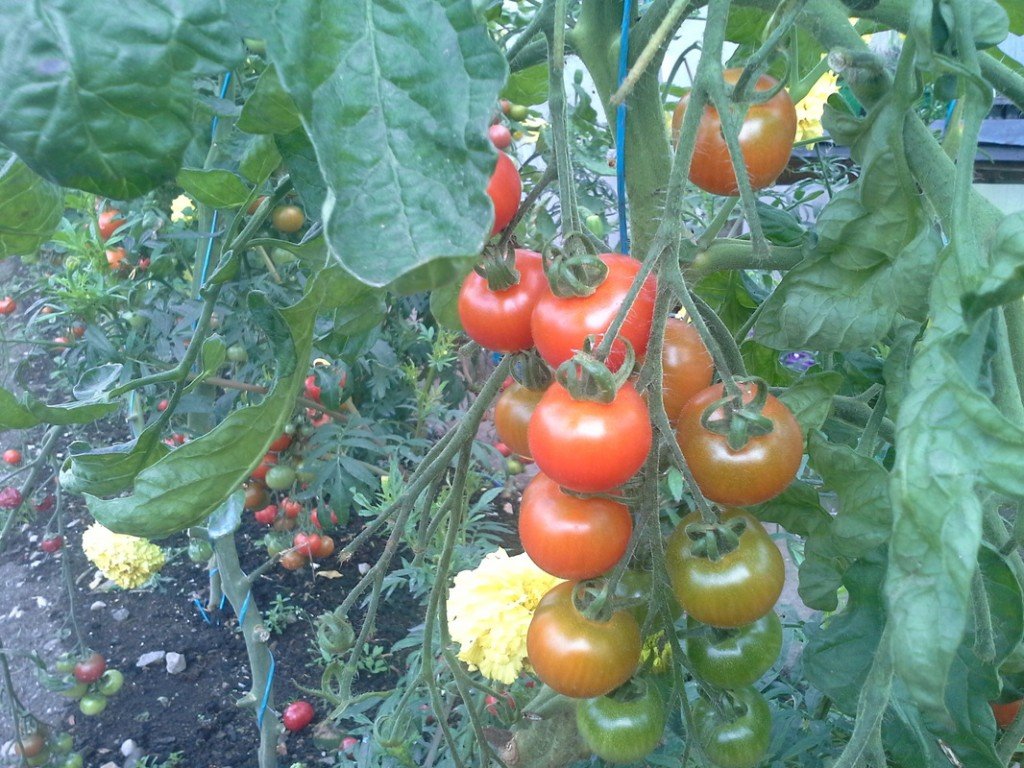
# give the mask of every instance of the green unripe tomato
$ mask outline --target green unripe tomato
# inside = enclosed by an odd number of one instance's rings
[[[605,233],[605,223],[603,218],[597,214],[592,214],[587,216],[584,222],[586,227],[596,236],[600,238],[604,237]]]
[[[275,465],[268,470],[265,479],[265,483],[268,488],[275,490],[285,490],[291,487],[294,483],[296,479],[296,474],[295,470],[288,466],[282,465]]]
[[[582,739],[592,752],[607,762],[621,764],[639,761],[656,748],[661,740],[666,725],[666,712],[664,702],[656,687],[642,680],[636,680],[611,695],[579,700],[577,704],[577,728]]]
[[[772,666],[778,657],[782,646],[782,627],[776,612],[772,611],[753,623],[733,629],[714,629],[688,617],[687,625],[689,633],[681,645],[692,663],[694,672],[704,681],[720,688],[736,688],[752,685]]]
[[[88,684],[77,682],[68,688],[57,691],[61,696],[74,699],[80,699],[84,697],[88,690]]]
[[[45,765],[49,762],[50,756],[49,750],[44,748],[44,750],[33,756],[25,758],[25,764],[32,767]]]
[[[54,667],[57,672],[65,674],[69,674],[73,671],[75,664],[75,659],[68,654],[64,654],[56,660]]]
[[[55,752],[63,754],[70,752],[73,747],[73,738],[68,732],[61,732],[53,737],[51,740],[51,746]]]
[[[266,55],[266,44],[265,40],[254,38],[243,38],[243,42],[249,50],[258,55]]]
[[[107,669],[98,682],[97,689],[100,694],[109,697],[119,692],[123,686],[124,680],[123,674],[119,670],[113,669]]]
[[[309,463],[305,461],[301,461],[296,468],[296,478],[301,482],[305,483],[312,482],[316,477],[315,473]]]
[[[87,716],[94,716],[98,715],[104,711],[107,705],[107,697],[101,693],[88,693],[79,700],[79,708],[82,713]]]
[[[228,347],[226,353],[227,359],[232,362],[239,363],[245,363],[248,359],[248,353],[245,347],[240,344],[235,344]]]
[[[74,752],[76,753],[69,754],[61,765],[61,768],[83,768],[83,759],[80,753]]]
[[[529,115],[529,111],[526,106],[517,104],[512,104],[509,109],[508,115],[512,120],[520,122],[526,119]]]
[[[523,464],[518,459],[509,458],[506,462],[506,467],[508,474],[513,475],[521,474],[524,470]]]
[[[213,552],[210,542],[203,539],[191,539],[188,546],[188,555],[191,560],[198,564],[205,564],[211,559]]]

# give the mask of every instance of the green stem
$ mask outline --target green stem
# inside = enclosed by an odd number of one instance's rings
[[[1017,426],[1024,426],[1024,404],[1021,397],[1021,383],[1017,376],[1007,321],[1006,313],[1001,309],[993,315],[996,333],[996,347],[993,362],[994,400],[1001,413]]]
[[[875,740],[875,735],[881,727],[883,718],[887,710],[892,688],[893,669],[890,645],[890,624],[886,623],[871,668],[861,690],[853,732],[849,741],[841,754],[834,764],[832,768],[855,768],[860,764],[861,758]]]
[[[557,171],[560,207],[563,233],[578,232],[583,228],[576,202],[574,180],[571,157],[570,140],[564,77],[567,12],[568,0],[554,0],[553,26],[548,36],[549,48],[549,106],[551,119],[552,147]]]
[[[1013,373],[1013,380],[1017,384],[1017,398],[1024,403],[1024,301],[1018,299],[1003,305],[1002,310],[1003,323],[1007,336],[1007,342]]]
[[[656,58],[661,58],[666,44],[676,31],[691,6],[690,0],[674,0],[671,6],[657,27],[649,37],[628,72],[622,83],[608,101],[610,105],[616,108],[624,102],[639,80]]]
[[[996,745],[997,758],[1001,764],[1008,766],[1013,765],[1013,759],[1024,738],[1024,707],[1021,707],[1013,721],[1000,738]]]
[[[513,61],[523,50],[542,30],[553,22],[554,8],[554,0],[544,0],[531,19],[514,40],[506,49],[506,57],[509,62]]]
[[[875,443],[886,412],[886,402],[884,389],[879,396],[865,427],[864,431],[861,435],[856,449],[857,453],[867,456],[873,456]]]
[[[996,654],[990,605],[980,568],[975,570],[972,580],[972,596],[973,612],[975,623],[975,633],[974,652],[983,663],[990,664],[995,660]]]
[[[719,238],[712,241],[706,248],[698,253],[687,271],[692,276],[702,276],[717,271],[741,269],[786,271],[794,267],[804,259],[806,254],[803,247],[770,246],[766,255],[758,255],[751,241],[728,238]]]

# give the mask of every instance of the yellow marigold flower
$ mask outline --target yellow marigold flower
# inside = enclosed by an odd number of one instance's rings
[[[84,532],[82,540],[83,550],[87,557],[105,576],[119,586],[126,589],[136,588],[146,583],[161,569],[165,562],[165,555],[162,549],[145,539],[114,533],[96,522]]]
[[[798,122],[797,140],[801,141],[823,137],[824,133],[821,124],[821,119],[825,104],[831,94],[838,92],[836,74],[828,70],[819,79],[804,98],[796,106]]]
[[[171,206],[171,221],[174,222],[180,221],[189,222],[194,218],[195,208],[195,202],[185,194],[181,194],[172,201]]]
[[[456,575],[447,603],[447,618],[449,631],[453,639],[460,644],[459,659],[491,680],[508,684],[514,682],[523,669],[527,655],[526,635],[534,611],[541,598],[554,586],[563,580],[543,572],[525,553],[510,558],[502,548],[487,555],[476,569],[463,571]]]

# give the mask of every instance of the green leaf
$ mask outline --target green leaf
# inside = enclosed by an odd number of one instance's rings
[[[761,521],[779,524],[788,531],[806,539],[826,532],[831,524],[833,518],[821,506],[818,492],[813,486],[796,480],[780,494],[771,500],[750,509]]]
[[[192,168],[185,168],[180,171],[177,177],[177,182],[189,196],[201,203],[215,208],[226,209],[237,208],[250,201],[251,189],[235,174],[229,171],[216,169],[208,170]]]
[[[290,133],[276,136],[275,142],[291,180],[307,211],[321,211],[326,197],[326,188],[314,148],[304,130],[300,128]]]
[[[262,33],[281,80],[299,109],[328,191],[322,214],[330,255],[359,280],[380,287],[413,270],[436,261],[476,256],[490,233],[491,204],[485,190],[497,157],[484,131],[507,73],[506,62],[468,0],[425,0],[415,3],[386,4],[364,0],[228,0],[233,16],[264,22]],[[311,21],[284,25],[273,23],[280,16]]]
[[[749,374],[763,379],[772,387],[783,387],[788,385],[796,379],[796,373],[782,364],[778,350],[765,346],[754,340],[748,339],[740,343],[740,351]]]
[[[190,392],[201,385],[208,378],[216,374],[222,367],[226,359],[227,346],[221,336],[214,334],[204,340],[201,351],[201,370],[197,375],[186,387],[184,393]]]
[[[1005,40],[1010,31],[1010,22],[1008,11],[996,0],[973,0],[967,7],[971,14],[972,36],[978,49],[995,46]],[[937,9],[950,32],[950,37],[953,37],[954,18],[952,7],[949,0],[943,0],[938,4]]]
[[[44,2],[5,3],[0,16],[0,140],[40,176],[58,184],[119,199],[136,198],[176,175],[193,135],[196,98],[194,83],[196,76],[219,76],[237,64],[243,55],[240,37],[224,15],[221,0],[126,0],[113,13],[109,4],[94,0],[48,0]]]
[[[249,142],[240,161],[239,171],[244,177],[255,185],[259,185],[266,181],[281,164],[282,158],[272,137],[262,135],[253,137]]]
[[[997,0],[1007,15],[1009,26],[1009,32],[1016,35],[1024,35],[1024,6],[1015,0]]]
[[[100,496],[114,495],[130,488],[137,474],[169,453],[169,449],[161,440],[162,434],[161,425],[155,421],[135,439],[128,442],[94,449],[87,443],[76,441],[69,446],[69,456],[61,468],[59,479],[62,487],[70,493]]]
[[[280,311],[274,310],[261,294],[250,294],[249,309],[260,324],[273,348],[278,367],[276,383],[260,403],[234,411],[211,431],[183,445],[141,471],[135,479],[131,495],[106,500],[91,494],[86,495],[90,513],[106,527],[117,532],[148,538],[163,538],[200,523],[228,497],[251,474],[274,439],[279,436],[293,409],[295,396],[305,376],[315,318],[324,297],[325,285],[313,280],[305,297],[298,304]]]
[[[758,199],[756,205],[763,232],[768,241],[777,245],[791,247],[801,245],[807,237],[808,231],[791,212],[775,206],[769,205]]]
[[[526,106],[532,106],[546,103],[548,96],[549,78],[547,64],[542,63],[511,73],[505,86],[501,93],[502,97],[514,104]]]
[[[65,425],[90,423],[119,409],[119,404],[101,401],[77,402],[54,406],[50,406],[27,396],[20,400],[12,393],[0,387],[0,429],[25,429],[41,424]]]
[[[832,399],[838,392],[843,383],[843,376],[836,372],[825,372],[806,375],[779,395],[779,399],[792,411],[798,422],[805,437],[810,432],[820,428],[831,411]]]
[[[60,221],[63,209],[63,193],[60,188],[37,175],[15,156],[0,148],[0,259],[18,255],[33,255],[43,243],[50,239]]]
[[[463,330],[458,310],[458,298],[461,287],[461,281],[452,281],[448,285],[439,287],[430,293],[430,307],[431,313],[439,325],[452,330],[459,331]]]
[[[975,320],[985,311],[1021,298],[1024,294],[1024,213],[1019,212],[1004,216],[993,236],[989,249],[990,265],[978,289],[966,292],[961,300],[965,317],[968,322]]]
[[[212,540],[231,535],[240,527],[245,495],[241,491],[237,491],[229,496],[210,516],[208,528],[208,533]]]
[[[298,111],[290,95],[284,90],[275,68],[271,65],[261,74],[252,93],[244,104],[236,126],[244,132],[258,134],[287,134],[301,127],[301,122]]]

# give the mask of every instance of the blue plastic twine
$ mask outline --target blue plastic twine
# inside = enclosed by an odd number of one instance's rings
[[[619,248],[621,253],[628,254],[630,250],[628,232],[625,177],[626,168],[625,149],[626,119],[626,106],[624,102],[616,108],[616,137],[615,146],[618,208],[620,241]],[[620,87],[628,72],[629,30],[632,0],[625,0],[621,28],[618,83]]]
[[[270,656],[270,668],[268,674],[268,679],[257,715],[258,728],[262,727],[263,720],[268,707],[269,698],[274,676],[276,664],[272,653]]]
[[[212,216],[210,225],[206,251],[200,278],[201,284],[205,284],[208,275],[213,249],[213,234],[217,229],[219,217],[219,211],[215,210]],[[225,76],[221,86],[219,95],[221,99],[225,98],[232,76],[229,71]],[[219,115],[214,115],[211,121],[211,141],[215,137],[217,128],[219,123]]]

